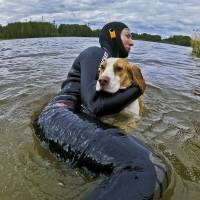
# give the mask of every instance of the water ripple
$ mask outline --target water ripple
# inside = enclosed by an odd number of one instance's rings
[[[17,198],[25,199],[57,199],[67,198],[80,199],[79,192],[82,196],[90,189],[94,183],[89,182],[75,175],[71,175],[71,170],[63,172],[59,165],[53,158],[49,158],[48,152],[42,152],[39,146],[34,144],[33,134],[30,128],[31,118],[33,111],[39,110],[59,91],[62,81],[66,79],[69,70],[76,56],[85,48],[98,45],[98,38],[36,38],[32,39],[4,40],[0,41],[1,46],[0,51],[0,136],[0,151],[2,156],[0,167],[0,176],[2,181],[1,189],[7,194],[11,194],[7,199]],[[175,173],[176,179],[181,181],[177,182],[175,186],[174,193],[169,195],[179,196],[183,199],[192,199],[196,200],[200,197],[196,195],[200,189],[199,183],[200,179],[200,162],[199,158],[200,150],[199,144],[200,116],[200,59],[192,57],[191,48],[172,45],[140,41],[135,41],[135,45],[130,55],[129,60],[139,65],[143,74],[147,84],[147,88],[143,96],[144,108],[143,116],[130,133],[135,135],[163,155],[172,167]],[[187,194],[185,198],[181,191],[187,189]],[[197,189],[192,189],[194,185]],[[9,175],[5,178],[5,174]],[[72,193],[72,190],[77,192]]]

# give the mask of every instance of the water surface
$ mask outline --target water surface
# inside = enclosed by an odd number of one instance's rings
[[[85,48],[98,45],[98,38],[36,38],[34,39],[27,39],[0,41],[0,159],[0,200],[7,200],[15,199],[24,200],[45,199],[52,200],[71,199],[78,200],[90,191],[102,178],[90,179],[76,169],[72,169],[69,164],[58,161],[49,151],[43,148],[35,137],[31,125],[33,115],[59,91],[61,84],[65,78],[76,56]],[[191,56],[192,48],[186,47],[140,41],[135,41],[135,45],[129,57],[130,61],[139,65],[147,83],[147,88],[143,97],[144,105],[144,113],[137,125],[129,134],[133,134],[163,156],[172,168],[173,174],[172,182],[163,199],[168,200],[189,199],[198,200],[200,195],[200,60]]]

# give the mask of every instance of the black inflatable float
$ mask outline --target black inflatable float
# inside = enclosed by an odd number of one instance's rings
[[[155,154],[141,143],[135,137],[126,135],[120,130],[112,126],[103,123],[83,113],[75,113],[74,111],[67,108],[62,108],[50,103],[43,111],[35,122],[34,125],[36,135],[40,138],[40,140],[48,144],[50,150],[65,159],[69,159],[75,166],[89,170],[94,173],[101,173],[105,174],[107,178],[96,187],[85,199],[92,200],[142,200],[159,199],[168,186],[170,181],[170,171],[166,164]]]

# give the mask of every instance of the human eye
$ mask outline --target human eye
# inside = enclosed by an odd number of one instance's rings
[[[128,38],[132,38],[132,37],[131,33],[126,33],[126,37]]]

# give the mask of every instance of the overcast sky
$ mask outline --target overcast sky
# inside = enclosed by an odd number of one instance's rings
[[[106,23],[112,21],[121,21],[125,23],[130,27],[132,32],[141,33],[159,34],[163,37],[166,37],[179,34],[184,35],[192,35],[194,30],[200,30],[200,0],[120,0],[116,1],[112,0],[0,0],[0,24],[3,25],[17,21],[47,21],[54,22],[58,25],[61,23],[72,24],[72,23],[83,24],[89,24],[92,29],[101,28]]]

